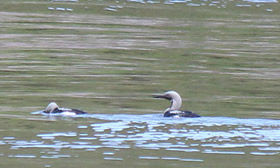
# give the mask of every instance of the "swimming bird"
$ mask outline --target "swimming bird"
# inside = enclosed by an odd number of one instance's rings
[[[55,114],[71,116],[75,115],[88,114],[85,112],[77,109],[63,108],[59,108],[59,106],[54,102],[53,102],[49,103],[49,104],[43,112],[46,113],[51,114]]]
[[[180,109],[182,104],[182,100],[179,94],[175,91],[168,91],[161,95],[155,95],[154,98],[161,98],[169,100],[171,102],[171,106],[164,111],[164,117],[192,117],[190,118],[196,117],[200,117],[199,115],[190,111],[181,111]]]

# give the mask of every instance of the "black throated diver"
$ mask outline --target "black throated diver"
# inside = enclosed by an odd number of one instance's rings
[[[75,115],[88,114],[85,112],[80,110],[67,108],[59,108],[59,107],[55,102],[51,102],[46,108],[43,112],[45,113],[52,114],[66,115],[71,116]]]
[[[171,102],[171,106],[164,111],[164,117],[200,117],[199,115],[190,111],[181,111],[180,109],[182,104],[182,100],[179,94],[175,91],[168,91],[161,95],[155,95],[154,98],[161,98],[169,100]]]

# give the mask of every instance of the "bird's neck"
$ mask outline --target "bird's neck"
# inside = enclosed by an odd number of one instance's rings
[[[180,110],[182,102],[183,101],[179,98],[171,100],[171,106],[167,109],[172,110]]]

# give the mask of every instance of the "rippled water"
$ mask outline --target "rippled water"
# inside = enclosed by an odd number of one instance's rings
[[[216,167],[244,167],[264,168],[279,167],[280,138],[279,105],[279,92],[280,74],[279,61],[280,45],[279,30],[280,10],[278,1],[273,0],[263,1],[201,1],[197,0],[139,1],[109,1],[65,0],[41,1],[33,0],[13,1],[3,0],[0,6],[0,90],[0,167],[99,167]],[[203,117],[194,119],[182,118],[163,118],[161,112],[169,106],[169,102],[151,98],[154,93],[162,93],[167,90],[177,90],[183,98],[183,109],[194,111]],[[44,109],[51,100],[57,102],[59,106],[80,109],[88,112],[88,115],[76,117],[50,117],[31,112]]]
[[[278,158],[280,149],[280,121],[269,119],[245,119],[226,117],[177,118],[164,118],[159,114],[132,115],[130,114],[90,114],[78,119],[81,121],[77,123],[73,120],[74,124],[65,131],[58,132],[56,131],[37,133],[34,138],[22,139],[15,137],[3,137],[0,141],[2,147],[9,146],[10,150],[7,155],[4,151],[1,157],[32,159],[47,159],[43,163],[52,167],[57,167],[57,163],[49,164],[49,160],[56,159],[61,159],[60,162],[67,162],[67,159],[72,158],[75,160],[94,160],[100,158],[105,160],[101,163],[106,164],[106,161],[118,161],[122,165],[131,164],[130,161],[133,161],[135,165],[144,166],[151,166],[155,162],[160,163],[159,166],[169,167],[173,165],[182,166],[187,163],[198,166],[209,165],[207,166],[219,165],[210,158],[223,157],[225,162],[235,161],[239,161],[240,164],[229,165],[229,167],[242,167],[243,163],[247,167],[260,166],[264,166],[261,157]],[[265,163],[276,167],[278,163],[277,159],[270,164],[266,162]],[[91,120],[94,119],[99,122],[82,122]],[[253,159],[258,159],[258,161],[248,162]],[[93,154],[94,158],[90,158]]]

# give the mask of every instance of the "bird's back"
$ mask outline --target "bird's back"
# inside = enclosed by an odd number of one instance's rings
[[[197,114],[190,111],[174,111],[170,110],[172,111],[167,111],[164,113],[164,117],[187,117],[192,118],[199,117],[201,116]]]
[[[63,108],[57,108],[50,113],[54,114],[65,113],[65,112],[74,113],[78,115],[83,114],[88,114],[85,112],[77,109]]]

